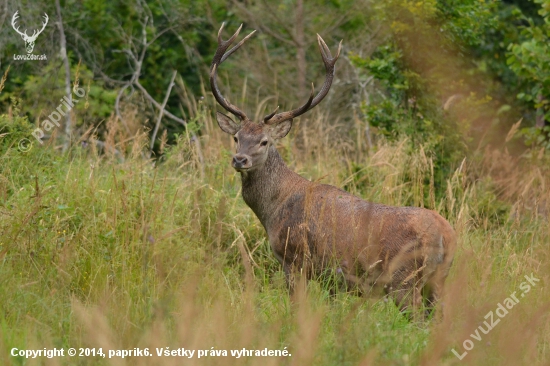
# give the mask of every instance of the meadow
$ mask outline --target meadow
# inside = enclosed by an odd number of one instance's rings
[[[67,0],[23,2],[8,0],[0,13],[0,326],[0,365],[511,365],[549,365],[550,359],[550,143],[549,0],[518,1],[436,0],[235,1],[217,0]],[[281,266],[274,257],[263,226],[242,199],[240,175],[230,166],[236,143],[219,129],[214,116],[219,109],[208,86],[209,66],[216,49],[216,31],[224,21],[224,40],[244,22],[243,34],[258,30],[252,39],[219,69],[219,83],[224,95],[258,121],[279,104],[286,111],[306,101],[310,81],[320,90],[324,72],[315,34],[322,34],[333,54],[344,39],[332,90],[318,107],[295,120],[290,134],[276,143],[288,166],[309,180],[335,185],[366,200],[390,205],[424,207],[439,212],[455,228],[459,242],[444,294],[432,318],[412,322],[384,295],[362,296],[334,290],[336,278],[332,272],[301,285],[290,295]],[[29,62],[14,58],[26,49],[12,22],[19,10],[18,26],[43,29],[34,52],[48,60]],[[44,119],[80,87],[86,93],[57,128],[46,129]],[[32,135],[38,126],[43,129],[40,142]],[[63,356],[49,358],[52,349],[63,350]],[[40,26],[46,12],[50,23]]]
[[[548,213],[548,170],[543,153],[514,157],[498,149],[473,152],[445,178],[446,187],[434,187],[432,158],[422,148],[406,139],[393,143],[381,140],[370,151],[358,140],[333,133],[341,127],[319,112],[301,120],[278,147],[290,167],[307,178],[333,184],[377,203],[431,207],[445,216],[458,233],[458,249],[440,309],[443,318],[411,323],[385,297],[362,297],[340,292],[332,296],[330,280],[318,278],[290,297],[280,267],[271,252],[263,227],[240,197],[240,178],[229,165],[233,141],[219,130],[212,116],[214,100],[208,95],[195,106],[194,122],[204,132],[199,138],[184,132],[173,146],[166,146],[161,162],[143,159],[147,136],[144,132],[127,141],[118,137],[123,133],[116,123],[109,122],[103,149],[79,140],[63,155],[53,146],[35,144],[23,153],[17,143],[29,135],[33,127],[13,109],[0,117],[2,131],[0,173],[0,280],[1,318],[0,357],[3,365],[169,365],[173,364],[404,365],[545,365],[549,358],[548,244],[550,237]],[[19,349],[70,348],[102,348],[105,356],[24,359],[9,355],[14,347]],[[231,357],[231,350],[267,350],[288,350],[288,357]],[[108,358],[108,350],[129,350],[150,348],[153,357]],[[156,348],[196,350],[194,358],[156,356]],[[519,301],[500,319],[495,311],[514,291]],[[499,321],[489,333],[475,332],[491,310]],[[528,275],[538,279],[526,294],[519,288]]]

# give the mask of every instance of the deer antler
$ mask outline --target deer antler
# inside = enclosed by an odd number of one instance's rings
[[[330,50],[320,35],[317,33],[318,42],[323,62],[325,66],[326,74],[324,83],[318,94],[313,99],[313,84],[310,97],[306,103],[300,107],[291,111],[279,113],[275,115],[273,113],[264,117],[264,123],[269,124],[277,124],[286,120],[294,118],[302,114],[311,109],[321,102],[324,97],[328,94],[333,80],[335,69],[335,64],[340,55],[342,44],[342,40],[340,42],[336,56],[332,57]]]
[[[221,63],[222,63],[248,40],[256,31],[253,31],[239,42],[239,43],[226,52],[227,48],[232,44],[238,35],[242,27],[242,23],[241,25],[232,37],[225,41],[222,41],[221,34],[225,24],[223,22],[218,33],[218,47],[211,65],[210,79],[210,83],[213,95],[219,104],[228,111],[238,117],[243,121],[248,119],[245,113],[225,99],[218,88],[216,79],[217,77],[217,69]]]

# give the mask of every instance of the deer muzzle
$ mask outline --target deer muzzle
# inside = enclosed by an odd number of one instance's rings
[[[251,159],[250,157],[244,154],[237,154],[233,156],[232,162],[232,166],[238,171],[240,171],[248,169],[252,166]]]

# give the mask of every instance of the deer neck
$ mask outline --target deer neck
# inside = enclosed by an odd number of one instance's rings
[[[253,211],[267,230],[267,225],[279,206],[289,194],[299,189],[310,182],[296,173],[289,169],[275,147],[271,146],[269,149],[268,156],[263,166],[251,171],[241,172],[242,186],[242,195],[244,200]]]

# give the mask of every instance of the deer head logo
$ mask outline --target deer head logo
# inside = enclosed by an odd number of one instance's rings
[[[12,26],[17,33],[19,33],[25,42],[25,45],[27,53],[32,53],[34,48],[35,42],[37,38],[42,32],[45,28],[48,23],[49,18],[45,12],[44,16],[44,20],[42,27],[39,31],[35,30],[31,36],[27,35],[27,29],[23,32],[19,31],[19,27],[16,25],[16,21],[19,16],[17,11],[12,18]]]

